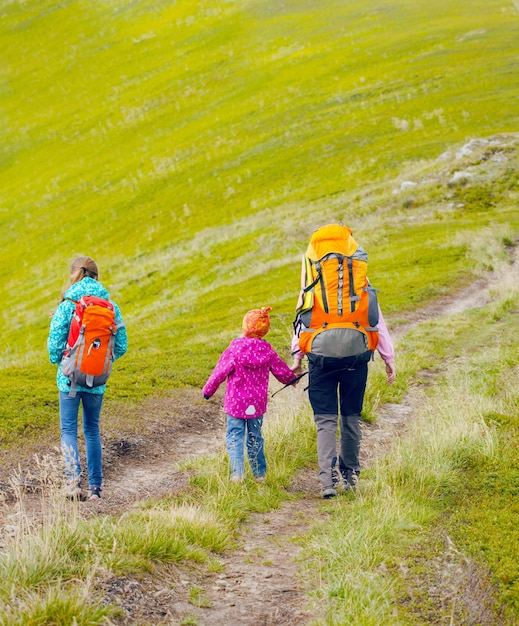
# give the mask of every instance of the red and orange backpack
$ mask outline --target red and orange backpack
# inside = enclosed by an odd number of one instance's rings
[[[115,307],[110,301],[96,296],[83,296],[76,304],[72,319],[66,347],[61,364],[62,371],[71,381],[71,387],[70,396],[75,396],[77,385],[87,388],[97,387],[106,383],[111,373],[114,356],[115,336],[119,327],[115,321]]]

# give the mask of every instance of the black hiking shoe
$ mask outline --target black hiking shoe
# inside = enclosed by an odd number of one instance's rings
[[[322,492],[322,495],[324,499],[329,499],[337,496],[337,490],[334,486],[330,486],[325,488],[324,488]]]
[[[346,490],[355,490],[358,484],[360,472],[355,470],[345,469],[341,471],[343,482],[343,488]]]

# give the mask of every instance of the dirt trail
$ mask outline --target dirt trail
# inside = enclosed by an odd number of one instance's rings
[[[120,605],[124,614],[113,623],[120,624],[180,624],[182,619],[193,616],[199,625],[288,626],[309,624],[312,616],[312,608],[297,575],[299,547],[294,538],[307,532],[321,518],[326,519],[326,509],[320,496],[316,470],[300,473],[289,488],[300,497],[267,514],[253,514],[245,524],[238,549],[218,557],[223,566],[222,572],[213,573],[175,566],[166,568],[162,576],[112,577],[100,585],[107,601]],[[178,462],[189,456],[202,455],[224,446],[224,424],[219,401],[205,403],[197,390],[181,390],[163,398],[146,401],[138,409],[143,416],[141,433],[131,435],[113,436],[105,442],[105,496],[99,503],[84,503],[85,514],[120,514],[145,499],[181,493],[189,486],[189,474],[178,467]],[[366,468],[388,452],[392,442],[406,427],[413,415],[413,408],[418,396],[412,388],[402,404],[385,404],[378,409],[376,424],[363,424],[362,465]],[[454,313],[485,304],[494,280],[492,276],[477,281],[453,298],[446,298],[412,316],[407,323],[394,327],[393,334],[396,341],[420,321]],[[12,533],[20,513],[19,503],[13,502],[5,469],[0,470],[0,487],[4,487],[4,501],[0,509],[0,546],[3,536]],[[38,517],[39,497],[27,489],[24,496],[23,513]],[[201,589],[199,607],[190,598],[190,592],[195,586]],[[22,477],[28,487],[34,484]],[[57,450],[54,461],[60,462]]]

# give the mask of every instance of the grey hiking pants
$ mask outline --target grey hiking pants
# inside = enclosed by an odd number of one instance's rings
[[[354,357],[337,358],[323,357],[309,354],[309,399],[313,410],[317,433],[317,449],[321,483],[324,488],[332,485],[332,464],[336,456],[341,469],[360,471],[359,455],[361,438],[360,420],[368,374],[368,361],[360,361]],[[340,433],[339,454],[337,454],[337,425]]]

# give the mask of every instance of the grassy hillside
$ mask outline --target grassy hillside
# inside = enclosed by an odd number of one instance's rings
[[[413,420],[390,452],[364,472],[360,491],[324,504],[315,528],[298,539],[303,550],[302,582],[317,611],[315,624],[346,624],[515,623],[518,615],[517,456],[517,278],[505,278],[511,250],[519,236],[519,173],[518,1],[489,0],[420,2],[408,0],[177,0],[62,0],[0,0],[0,293],[3,315],[0,333],[0,448],[57,438],[57,393],[45,346],[50,316],[68,279],[68,264],[79,253],[97,259],[102,279],[123,311],[130,338],[130,352],[117,364],[106,395],[105,424],[132,415],[144,420],[137,402],[175,387],[201,385],[250,306],[273,305],[271,342],[287,357],[299,277],[299,257],[313,228],[333,219],[347,222],[370,255],[370,274],[391,327],[399,329],[397,384],[387,388],[379,359],[372,365],[365,417],[372,417],[379,402],[401,400],[410,385],[420,401],[413,405]],[[14,538],[3,537],[0,564],[0,623],[102,623],[114,610],[98,583],[106,577],[153,575],[160,563],[181,563],[207,573],[242,530],[251,511],[269,511],[293,495],[285,492],[295,474],[315,461],[315,429],[305,404],[282,407],[266,427],[270,480],[238,489],[221,479],[228,469],[223,451],[189,464],[191,483],[186,494],[117,516],[78,516],[78,509],[65,508],[59,492],[49,508],[49,524],[29,529],[21,514]],[[486,270],[497,268],[499,281],[488,306],[408,328],[409,312],[459,288]]]
[[[515,131],[518,117],[517,50],[519,15],[514,4],[489,0],[473,2],[469,12],[453,0],[424,3],[401,1],[336,2],[331,0],[168,2],[156,0],[99,2],[35,0],[22,3],[0,2],[0,207],[2,255],[0,293],[4,307],[0,361],[2,369],[0,421],[6,438],[45,427],[56,413],[54,370],[47,362],[45,347],[49,316],[66,281],[69,262],[80,252],[96,258],[102,279],[124,312],[132,348],[114,373],[108,396],[135,400],[173,386],[201,385],[226,342],[238,331],[242,314],[251,307],[270,303],[274,309],[273,344],[286,352],[299,273],[298,258],[312,229],[331,219],[346,220],[371,254],[371,273],[387,315],[400,319],[407,310],[452,288],[489,263],[473,241],[488,242],[497,252],[518,233],[516,153],[499,140],[456,155],[469,140]],[[464,176],[450,180],[468,167],[478,167],[477,179]],[[409,180],[420,183],[414,188],[400,184]]]
[[[250,475],[239,485],[227,481],[228,463],[222,447],[203,457],[169,464],[174,474],[190,474],[189,487],[179,489],[166,479],[160,488],[166,497],[155,501],[144,488],[138,507],[129,494],[123,514],[110,515],[110,494],[121,482],[108,480],[108,496],[92,509],[86,505],[71,506],[63,500],[61,463],[50,456],[32,460],[33,477],[39,484],[44,525],[40,528],[24,515],[26,499],[18,487],[18,515],[9,515],[8,532],[0,536],[0,624],[12,626],[35,624],[88,625],[109,623],[202,625],[236,622],[221,619],[223,605],[253,617],[244,623],[257,623],[258,612],[249,611],[254,606],[277,623],[289,623],[294,604],[285,589],[303,590],[296,603],[313,608],[308,625],[415,626],[447,623],[516,626],[519,613],[519,538],[516,527],[519,468],[519,391],[517,385],[519,349],[510,339],[516,330],[519,299],[517,265],[500,263],[489,305],[424,320],[398,342],[400,379],[415,381],[400,408],[409,412],[404,426],[392,431],[391,446],[383,446],[379,436],[399,415],[393,402],[362,446],[372,460],[364,466],[359,488],[328,502],[304,486],[309,471],[317,482],[315,463],[315,430],[304,391],[299,388],[276,396],[271,402],[265,429],[269,467],[267,483],[257,484]],[[176,447],[175,442],[161,445],[158,455],[148,454],[150,482],[161,483],[156,456]],[[287,571],[287,543],[300,546],[297,581]],[[384,380],[380,361],[373,363],[369,388],[382,396]],[[266,566],[283,584],[281,599],[277,585],[261,586]],[[140,453],[136,468],[130,458],[120,474],[131,477],[142,470]],[[269,535],[266,543],[256,544],[258,530]],[[214,583],[229,577],[232,591]],[[247,549],[234,556],[233,548],[243,542]],[[249,593],[239,592],[250,575]],[[193,442],[192,434],[179,426],[181,434]],[[148,432],[141,422],[140,434]]]

